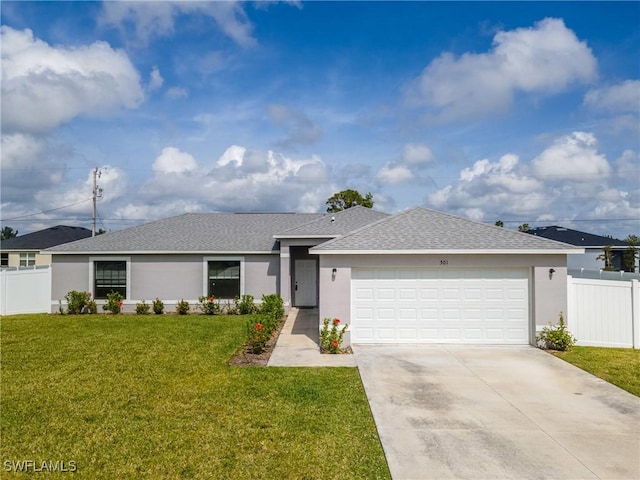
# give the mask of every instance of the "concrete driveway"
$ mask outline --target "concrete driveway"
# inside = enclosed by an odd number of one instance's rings
[[[640,399],[533,347],[433,346],[354,346],[354,352],[393,479],[440,479],[449,478],[472,479],[640,479]]]

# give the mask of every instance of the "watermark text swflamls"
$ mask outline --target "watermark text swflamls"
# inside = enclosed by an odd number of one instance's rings
[[[3,467],[6,472],[77,472],[77,466],[75,461],[58,461],[46,460],[42,461],[30,460],[5,460],[3,463]]]

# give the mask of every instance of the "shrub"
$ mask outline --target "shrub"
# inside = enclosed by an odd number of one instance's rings
[[[86,307],[85,306],[86,313],[93,314],[97,314],[97,305],[95,301],[91,299],[91,300],[88,301]]]
[[[221,308],[219,302],[215,300],[213,296],[208,297],[204,296],[199,296],[199,302],[198,307],[204,314],[209,315],[215,315],[221,313]]]
[[[113,314],[117,314],[121,313],[123,302],[124,297],[118,292],[112,291],[107,296],[107,302],[102,307],[104,311],[109,311]]]
[[[65,296],[67,303],[67,313],[72,314],[82,314],[87,313],[88,309],[88,305],[91,303],[96,304],[91,299],[91,293],[72,290],[68,292]]]
[[[340,328],[339,327],[341,321],[337,318],[332,319],[328,318],[324,318],[323,323],[323,327],[320,333],[320,348],[322,353],[329,353],[334,354],[341,353],[341,346],[343,339],[344,332],[347,330],[347,324]],[[331,327],[328,326],[331,322]]]
[[[541,333],[536,336],[536,339],[540,348],[547,349],[551,349],[561,351],[565,351],[572,347],[575,344],[576,340],[569,332],[563,317],[563,313],[560,312],[558,325],[552,325],[551,323],[543,328]]]
[[[144,301],[146,300],[142,300],[142,301],[136,304],[136,314],[145,315],[149,314],[151,306]]]
[[[159,315],[164,313],[164,304],[160,299],[156,297],[157,298],[153,301],[152,308],[155,314]]]
[[[222,306],[221,307],[221,312],[223,312],[228,315],[237,315],[239,314],[238,305],[239,298],[238,297],[234,298],[233,303],[231,301],[227,300],[226,305]]]
[[[180,315],[184,315],[188,314],[190,310],[190,306],[188,302],[183,299],[182,299],[177,303],[176,308],[176,312]]]
[[[242,295],[241,300],[236,297],[235,301],[238,313],[241,314],[251,314],[256,312],[257,308],[254,302],[254,297],[251,295]]]
[[[263,353],[268,341],[275,336],[275,331],[277,324],[275,324],[270,320],[274,317],[268,316],[262,316],[257,322],[253,321],[247,322],[247,348],[252,353]]]
[[[271,315],[277,320],[283,317],[285,312],[284,307],[284,303],[281,296],[278,294],[273,294],[269,295],[262,295],[262,304],[260,308],[260,314]]]

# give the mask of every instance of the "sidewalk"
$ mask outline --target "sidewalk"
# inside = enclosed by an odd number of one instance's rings
[[[268,362],[268,366],[305,367],[356,367],[355,356],[351,354],[333,355],[320,353],[318,341],[319,333],[319,316],[318,309],[302,309],[292,308],[278,338],[276,346],[272,353]]]

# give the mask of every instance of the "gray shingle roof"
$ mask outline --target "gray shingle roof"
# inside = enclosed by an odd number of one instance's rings
[[[563,243],[472,221],[444,213],[420,207],[414,207],[361,228],[344,236],[324,243],[313,248],[312,252],[322,253],[333,252],[339,253],[356,252],[441,251],[482,252],[555,251],[564,251],[573,250],[578,248]]]
[[[4,251],[11,251],[40,250],[62,244],[89,237],[91,236],[91,230],[81,227],[73,226],[59,225],[53,227],[3,240],[0,243],[0,249]]]
[[[307,223],[277,234],[275,238],[323,237],[336,237],[350,232],[381,219],[389,216],[389,214],[360,206],[356,206],[334,213],[328,213],[319,218]]]
[[[57,253],[83,253],[170,252],[183,253],[196,252],[219,253],[235,253],[268,252],[279,250],[279,246],[274,238],[275,234],[319,218],[322,214],[280,213],[190,213],[181,215],[51,248],[46,252]]]

